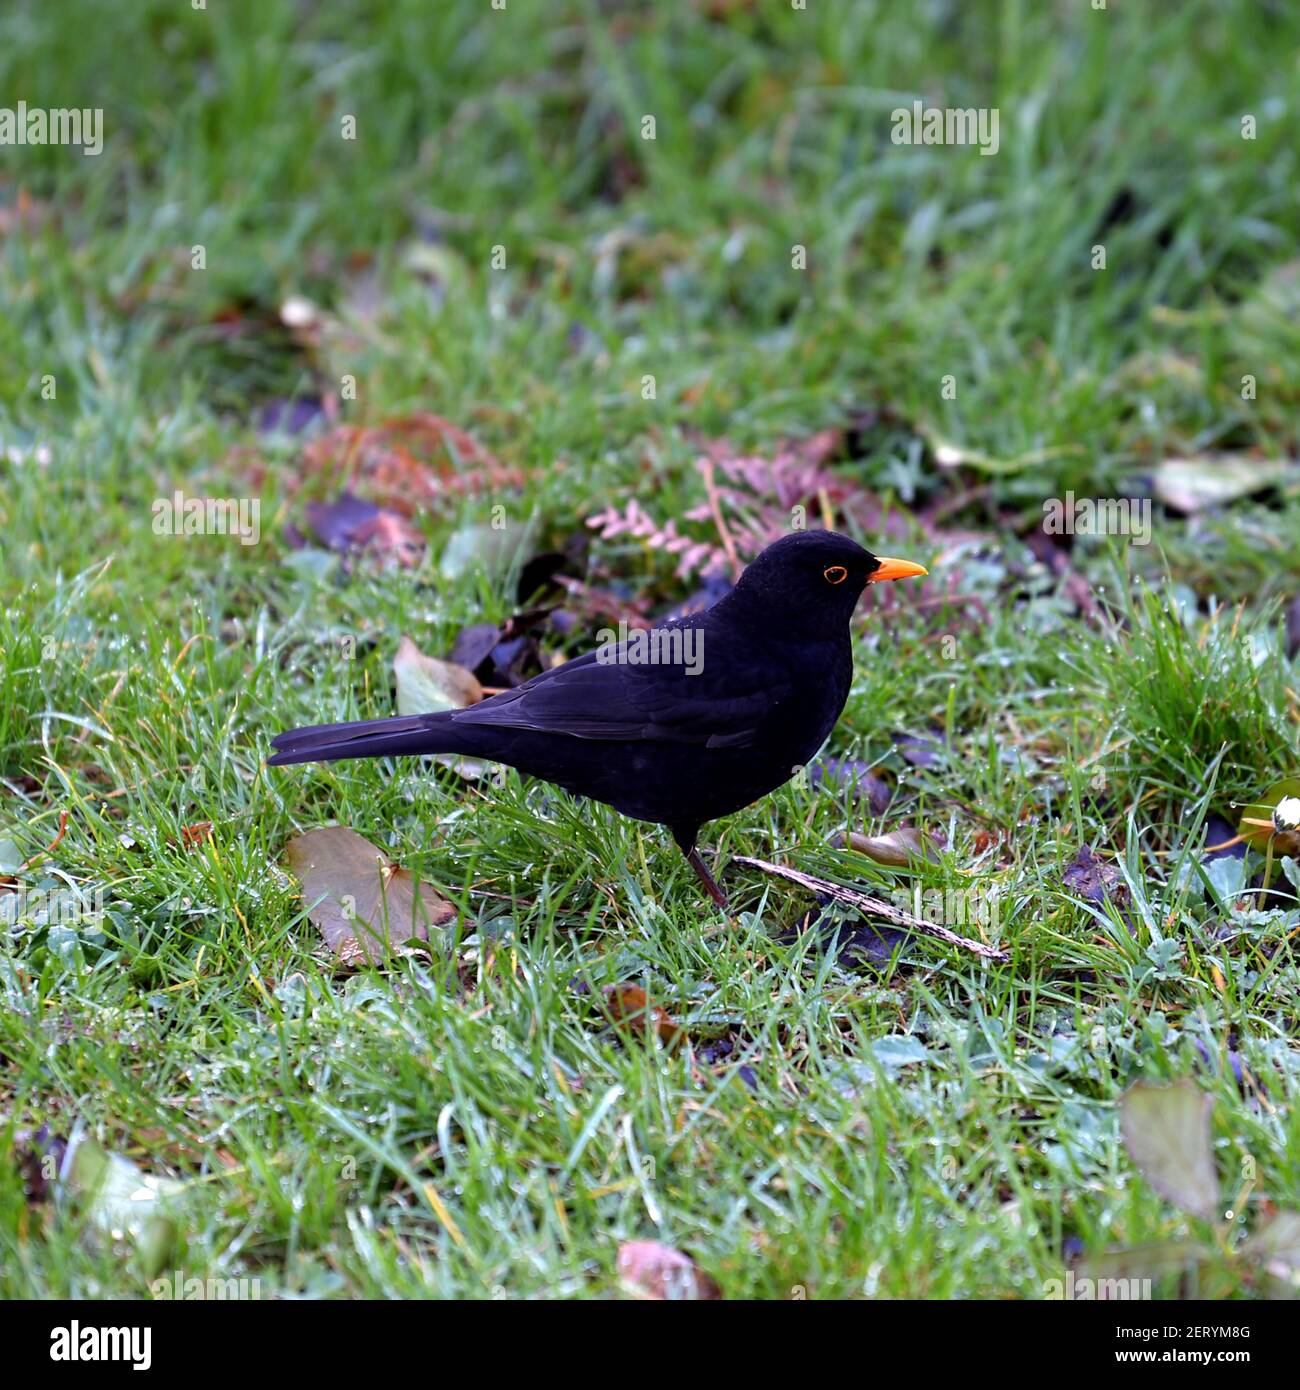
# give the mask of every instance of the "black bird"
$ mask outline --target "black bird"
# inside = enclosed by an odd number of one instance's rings
[[[840,533],[812,531],[792,534],[770,545],[747,567],[732,592],[709,610],[613,641],[466,709],[302,728],[277,735],[271,765],[389,755],[463,754],[504,763],[582,796],[604,802],[632,818],[666,825],[713,900],[725,909],[728,901],[695,848],[702,824],[736,811],[783,784],[818,751],[843,710],[853,677],[849,617],[867,584],[928,573],[920,564],[875,556]]]

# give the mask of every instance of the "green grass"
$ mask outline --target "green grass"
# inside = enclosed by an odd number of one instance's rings
[[[33,147],[0,152],[0,835],[25,859],[68,832],[24,880],[103,889],[109,914],[96,931],[20,923],[0,941],[0,1295],[148,1295],[140,1259],[91,1235],[74,1207],[28,1201],[11,1149],[19,1131],[84,1127],[152,1173],[188,1180],[170,1270],[261,1280],[262,1294],[610,1297],[620,1241],[655,1238],[690,1252],[732,1296],[1040,1297],[1071,1249],[1172,1239],[1189,1223],[1139,1179],[1119,1142],[1115,1100],[1132,1080],[1194,1074],[1213,1095],[1220,1176],[1234,1197],[1248,1156],[1259,1174],[1234,1228],[1300,1199],[1294,907],[1232,915],[1195,872],[1216,823],[1297,767],[1298,672],[1281,621],[1300,568],[1300,493],[1290,487],[1189,521],[1157,509],[1149,548],[1077,539],[1072,561],[1115,621],[1089,624],[1023,546],[1049,497],[1127,495],[1161,458],[1223,450],[1295,457],[1300,347],[1283,268],[1296,259],[1294,13],[1280,3],[1052,4],[650,5],[233,0],[198,11],[158,0],[86,6],[60,0],[0,15],[0,92],[33,105],[103,107],[105,153]],[[401,633],[444,655],[462,626],[511,614],[515,588],[499,569],[444,579],[437,562],[451,536],[499,506],[527,549],[559,545],[594,512],[629,499],[676,519],[706,500],[693,460],[710,435],[763,454],[787,436],[853,425],[840,473],[879,494],[912,537],[877,547],[932,563],[932,584],[875,610],[859,631],[856,683],[829,753],[868,759],[901,787],[876,831],[913,819],[949,837],[922,888],[997,894],[1000,965],[917,940],[881,969],[839,958],[819,933],[788,934],[809,900],[728,860],[757,854],[891,893],[909,878],[830,847],[865,815],[839,791],[793,783],[706,832],[740,915],[731,925],[712,912],[666,836],[511,775],[468,786],[405,761],[264,769],[270,736],[295,724],[391,712],[391,660]],[[283,534],[302,514],[300,443],[257,434],[268,401],[340,389],[349,423],[436,410],[529,478],[524,486],[442,502],[421,517],[429,559],[412,571],[304,565]],[[343,978],[323,963],[283,854],[294,833],[334,822],[354,827],[460,904],[462,925],[424,957]],[[889,111],[913,101],[1001,110],[1000,152],[891,145]],[[150,504],[176,490],[261,500],[261,542],[155,536]],[[599,990],[641,982],[692,1034],[676,1051],[608,1022]],[[594,545],[614,580],[676,602],[691,588],[635,540]],[[1061,873],[1090,844],[1129,881],[1127,920],[1065,889]],[[316,341],[299,340],[278,319],[287,296],[305,294],[332,317]],[[939,502],[970,540],[933,554],[912,514]],[[899,734],[938,733],[934,765],[912,766]],[[1228,1061],[1229,1039],[1267,1095],[1241,1094]],[[905,1067],[882,1041],[903,1033],[925,1049]],[[973,456],[960,471],[938,466],[941,440]],[[1254,1293],[1244,1276],[1222,1274],[1216,1292]]]

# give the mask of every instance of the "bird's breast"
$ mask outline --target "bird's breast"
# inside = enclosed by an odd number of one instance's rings
[[[837,721],[846,703],[852,680],[852,650],[846,635],[843,641],[810,642],[801,644],[786,664],[787,692],[773,704],[766,736],[770,746],[781,745],[798,765],[807,762],[821,746]]]

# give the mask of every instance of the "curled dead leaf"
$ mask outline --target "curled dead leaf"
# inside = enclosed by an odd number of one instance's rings
[[[181,827],[181,838],[183,846],[188,849],[199,847],[211,837],[212,825],[211,821],[202,821]]]
[[[922,863],[940,863],[943,841],[934,833],[906,827],[876,836],[867,836],[857,832],[837,835],[832,842],[838,848],[847,847],[881,864],[894,867],[907,867]]]

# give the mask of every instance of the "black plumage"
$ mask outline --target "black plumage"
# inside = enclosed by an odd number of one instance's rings
[[[926,572],[919,564],[877,558],[848,538],[833,532],[797,532],[769,546],[750,564],[731,593],[709,610],[592,651],[466,709],[302,728],[276,736],[270,765],[389,755],[461,754],[505,763],[575,793],[604,802],[630,817],[667,826],[715,901],[725,907],[726,900],[694,846],[702,824],[740,809],[785,782],[818,751],[843,709],[853,676],[849,619],[866,584]],[[641,662],[650,649],[661,659]]]

